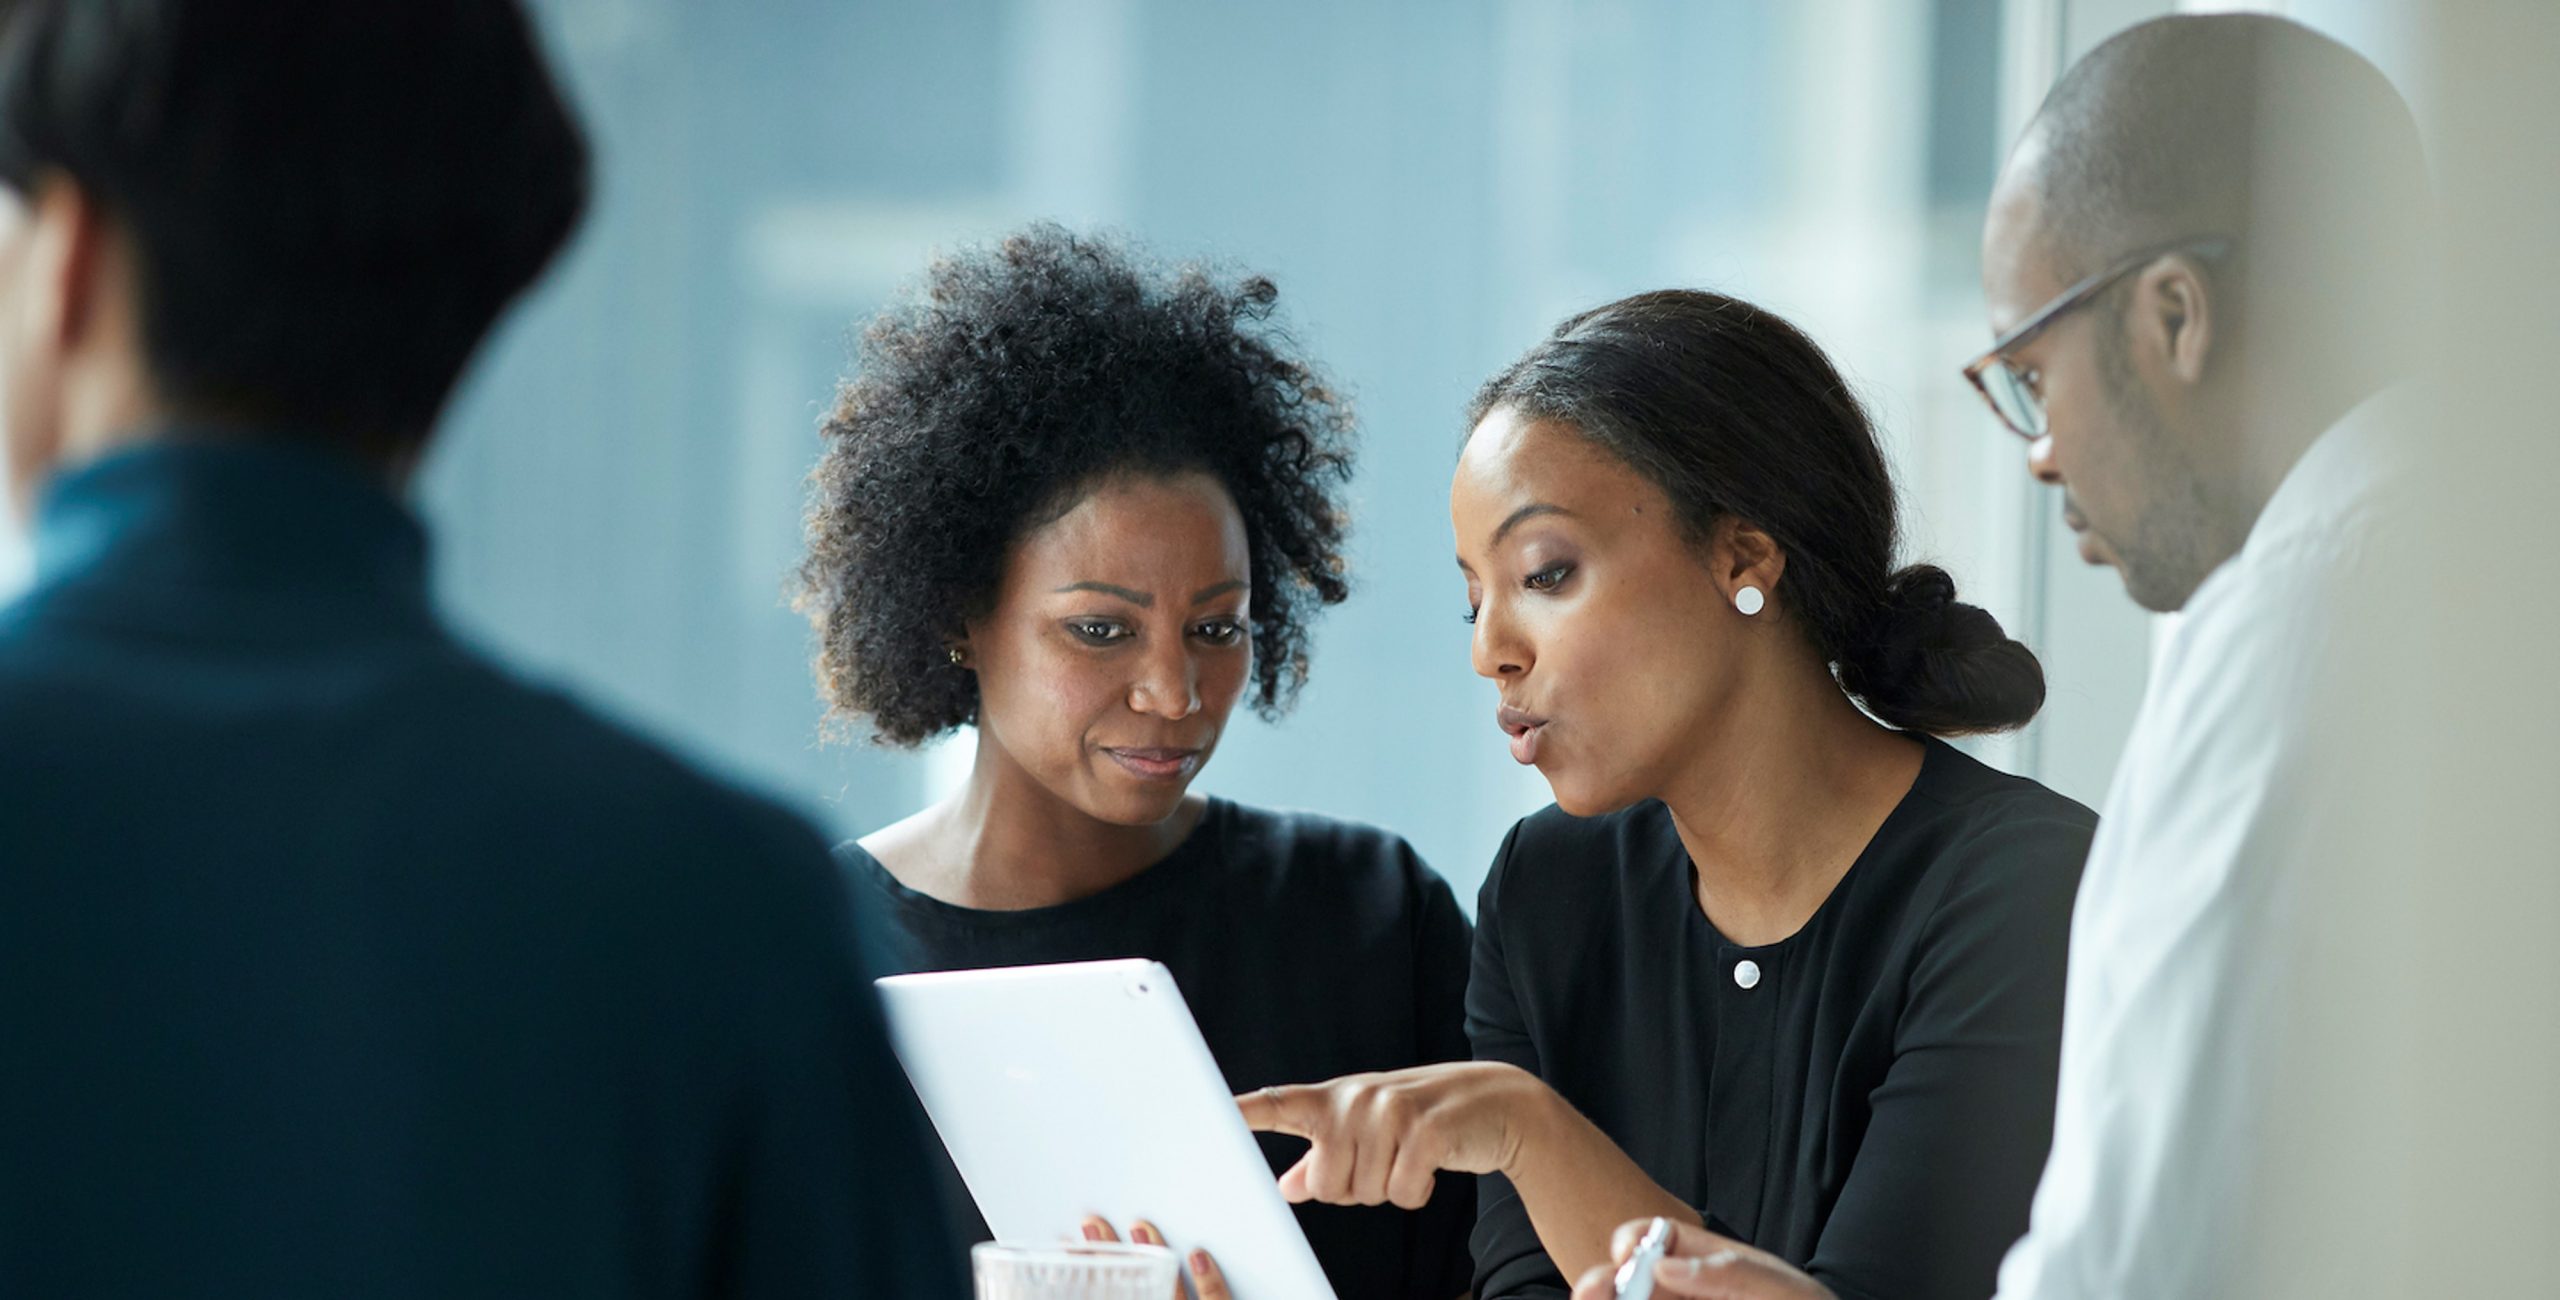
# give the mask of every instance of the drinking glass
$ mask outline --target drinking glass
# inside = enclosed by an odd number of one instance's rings
[[[1179,1263],[1172,1250],[1153,1245],[1073,1242],[1035,1243],[990,1242],[973,1247],[972,1260],[977,1300],[1172,1300],[1179,1295]]]

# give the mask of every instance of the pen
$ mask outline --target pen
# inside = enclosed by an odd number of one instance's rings
[[[1655,1268],[1666,1254],[1671,1234],[1671,1223],[1665,1218],[1654,1218],[1633,1252],[1615,1274],[1614,1283],[1616,1300],[1650,1300],[1655,1285]]]

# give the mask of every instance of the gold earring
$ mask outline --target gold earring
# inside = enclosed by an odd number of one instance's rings
[[[965,659],[961,647],[953,646],[947,650],[950,664],[956,667],[963,666]]]

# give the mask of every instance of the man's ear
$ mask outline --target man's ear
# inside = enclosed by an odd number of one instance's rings
[[[10,456],[15,472],[33,482],[53,469],[102,448],[95,441],[132,428],[152,402],[147,365],[141,353],[138,269],[127,232],[85,188],[63,172],[40,173],[22,200],[9,280],[6,322]]]
[[[6,320],[0,327],[7,340],[9,451],[15,495],[29,493],[70,455],[60,406],[62,358],[82,323],[75,301],[88,295],[81,283],[91,274],[84,264],[97,256],[80,230],[92,205],[71,181],[57,173],[43,173],[27,190],[10,194],[12,233]]]
[[[25,324],[31,342],[58,352],[69,352],[98,323],[102,296],[108,290],[103,273],[112,260],[109,245],[115,234],[98,204],[77,183],[57,172],[40,177],[29,201],[28,261],[26,268]]]
[[[2152,354],[2162,374],[2188,386],[2199,384],[2207,373],[2216,336],[2216,307],[2195,262],[2182,254],[2162,256],[2140,274],[2134,283],[2131,311],[2132,334],[2142,348]]]

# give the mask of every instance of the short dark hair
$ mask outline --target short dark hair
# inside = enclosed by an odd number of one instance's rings
[[[2430,185],[2418,130],[2409,109],[2382,71],[2344,45],[2294,21],[2260,14],[2171,15],[2132,26],[2101,43],[2059,77],[2030,126],[2046,148],[2035,179],[2045,240],[2061,279],[2075,279],[2137,249],[2201,235],[2239,237],[2247,257],[2276,252],[2298,269],[2291,277],[2322,294],[2378,276],[2406,277],[2425,262]]]
[[[424,438],[476,347],[506,306],[536,279],[575,229],[588,193],[588,150],[515,0],[17,0],[0,31],[0,180],[25,193],[49,172],[67,175],[121,227],[136,248],[143,346],[151,380],[178,414],[261,423],[387,455]]]
[[[911,746],[975,720],[978,680],[948,661],[947,642],[992,607],[1013,542],[1113,475],[1203,472],[1221,483],[1239,510],[1248,543],[1256,708],[1275,716],[1307,677],[1311,608],[1345,599],[1343,489],[1352,468],[1350,407],[1271,321],[1277,291],[1266,277],[1227,275],[1201,265],[1159,266],[1123,244],[1038,223],[990,248],[971,249],[935,262],[920,291],[881,314],[863,334],[857,366],[821,425],[825,448],[814,472],[796,602],[817,630],[820,689],[837,717],[866,718],[881,741]]]
[[[1815,343],[1782,318],[1744,301],[1709,291],[1645,292],[1574,316],[1479,390],[1468,416],[1471,429],[1496,407],[1569,426],[1662,488],[1688,538],[1703,546],[1720,520],[1737,517],[1767,532],[1786,555],[1782,604],[1846,690],[1877,718],[1897,728],[1946,735],[2002,731],[2029,722],[2044,701],[2044,677],[2033,652],[2007,636],[1989,612],[1958,601],[1951,576],[1934,565],[1894,568],[1898,531],[1895,487],[1872,426],[1844,380]]]

